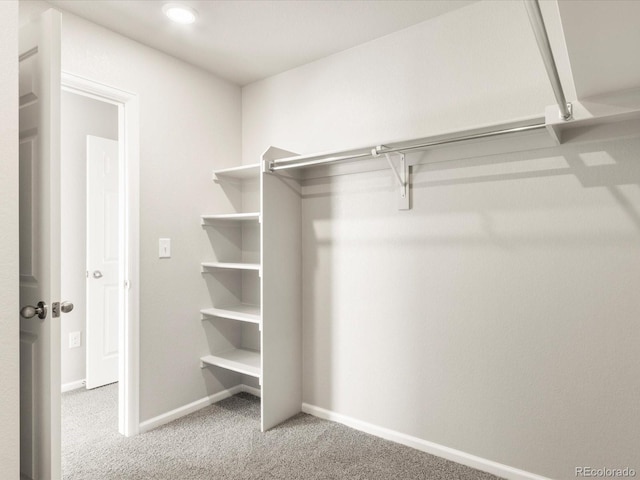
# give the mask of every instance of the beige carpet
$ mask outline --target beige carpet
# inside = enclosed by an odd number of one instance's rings
[[[449,480],[464,479],[490,480],[497,477],[351,429],[342,425],[302,414],[263,434],[259,431],[260,399],[247,394],[240,394],[147,433],[128,439],[117,433],[117,384],[89,391],[77,390],[63,394],[62,468],[64,480],[149,479],[183,480],[270,479],[378,479],[382,480],[435,479]]]

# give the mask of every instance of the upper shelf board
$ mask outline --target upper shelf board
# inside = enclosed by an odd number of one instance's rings
[[[218,308],[214,307],[200,310],[201,314],[207,317],[215,317],[224,318],[251,323],[260,324],[261,320],[261,310],[260,306],[245,304],[239,304],[237,305],[223,306]]]
[[[261,378],[261,357],[260,352],[247,349],[233,349],[228,351],[219,353],[215,355],[208,355],[200,358],[202,368],[211,365],[216,366],[254,377]]]
[[[214,170],[213,175],[213,180],[221,180],[230,179],[232,180],[255,179],[259,178],[260,170],[260,163],[253,164],[218,170]]]
[[[253,212],[249,213],[220,214],[208,215],[201,215],[202,225],[204,225],[219,223],[229,223],[244,222],[259,221],[261,215],[257,212]]]
[[[204,268],[232,269],[243,270],[253,270],[260,271],[260,264],[246,263],[240,263],[218,262],[204,262],[200,265]]]
[[[616,138],[637,137],[640,121],[640,88],[596,96],[572,102],[572,118],[567,121],[560,118],[557,106],[553,105],[546,107],[545,114],[547,129],[558,144],[591,141],[604,141]]]

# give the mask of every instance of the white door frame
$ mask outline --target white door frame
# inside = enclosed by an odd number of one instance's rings
[[[139,434],[139,102],[138,95],[115,88],[90,79],[63,71],[61,80],[62,90],[116,105],[118,109],[119,172],[119,283],[121,287],[119,300],[119,432],[127,437]]]

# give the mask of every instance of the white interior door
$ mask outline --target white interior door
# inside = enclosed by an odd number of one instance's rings
[[[20,328],[20,378],[21,472],[24,477],[47,480],[60,478],[60,322],[59,313],[60,291],[60,26],[60,14],[50,9],[38,19],[21,27],[19,44],[20,62],[20,292],[21,311]],[[28,305],[39,309],[28,309]]]
[[[119,223],[118,219],[119,205],[118,179],[119,151],[117,141],[94,136],[87,136],[87,269],[86,384],[89,389],[98,387],[118,381],[118,345],[119,301],[118,274],[119,260],[118,255]]]

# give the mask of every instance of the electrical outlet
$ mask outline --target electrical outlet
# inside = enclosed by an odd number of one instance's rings
[[[77,348],[81,346],[81,334],[80,330],[75,332],[71,332],[69,335],[69,348]]]

